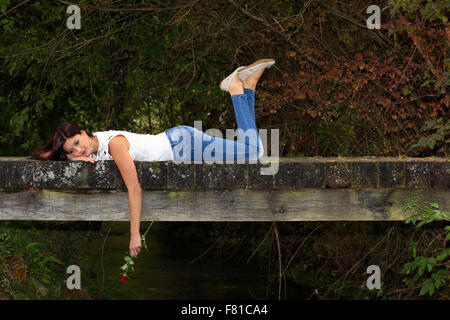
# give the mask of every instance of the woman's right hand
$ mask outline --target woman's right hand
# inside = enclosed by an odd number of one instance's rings
[[[140,234],[134,234],[130,236],[130,242],[129,247],[131,255],[135,258],[136,258],[140,251],[142,246]]]
[[[91,158],[87,157],[72,157],[68,155],[67,154],[67,158],[72,161],[80,161],[89,162],[93,163],[98,162],[98,159]]]

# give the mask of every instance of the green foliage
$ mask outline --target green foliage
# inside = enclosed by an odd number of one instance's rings
[[[444,119],[440,118],[435,120],[434,119],[426,121],[424,126],[421,129],[422,132],[431,132],[437,130],[428,136],[421,137],[418,142],[412,145],[411,148],[416,148],[423,149],[428,148],[432,150],[436,150],[440,153],[447,154],[448,150],[448,145],[450,145],[450,120],[443,124],[443,120]]]
[[[445,0],[435,0],[431,1],[427,0],[396,0],[392,9],[394,13],[401,10],[412,16],[418,12],[425,21],[432,21],[439,20],[443,22],[448,22],[448,17],[446,16],[450,10],[450,5],[449,1]]]
[[[56,229],[66,227],[66,223],[51,222],[46,223],[22,221],[18,222],[0,221],[0,271],[0,297],[8,297],[14,299],[60,299],[63,280],[66,276],[66,267],[76,261],[76,257],[79,253],[75,248],[77,244],[81,244],[90,237],[80,230],[73,232],[66,230],[62,232]]]
[[[444,25],[448,11],[448,1],[395,0],[391,11],[383,10],[387,22],[385,28],[375,33],[355,25],[345,18],[364,11],[366,3],[356,2],[335,4],[331,1],[315,2],[306,7],[298,1],[248,2],[248,16],[228,2],[198,1],[191,7],[177,0],[169,7],[163,2],[154,11],[134,10],[149,7],[145,1],[130,5],[129,11],[114,2],[94,1],[80,1],[81,15],[81,30],[68,30],[65,24],[67,4],[62,2],[32,1],[12,10],[16,4],[8,0],[0,0],[0,13],[9,13],[0,17],[0,65],[0,147],[3,155],[30,155],[47,141],[61,122],[76,123],[91,131],[121,129],[141,133],[157,133],[179,124],[193,124],[193,120],[203,120],[203,128],[234,128],[236,124],[229,97],[218,88],[220,81],[236,67],[264,57],[274,57],[277,61],[276,67],[262,77],[257,93],[256,118],[259,128],[279,128],[283,155],[292,154],[332,156],[375,155],[390,155],[417,151],[406,147],[408,141],[419,141],[418,130],[429,119],[448,119],[448,59],[442,59],[446,36]],[[436,128],[437,133],[418,144],[434,146],[431,152],[439,154],[449,145],[440,139],[443,133]],[[412,38],[405,30],[424,31]],[[422,41],[427,51],[412,50]],[[269,22],[265,25],[253,15]]]
[[[407,286],[411,288],[418,284],[421,289],[419,293],[420,296],[427,294],[431,296],[441,288],[446,286],[450,279],[450,273],[448,264],[448,258],[450,254],[450,248],[445,247],[447,242],[450,239],[450,226],[446,225],[443,229],[434,239],[444,244],[433,251],[431,256],[427,250],[431,244],[423,243],[416,241],[411,242],[409,249],[414,260],[403,265],[401,273],[410,276],[403,279]],[[450,221],[450,212],[440,210],[437,202],[424,202],[418,206],[417,199],[422,190],[418,190],[404,206],[405,211],[415,208],[417,211],[406,219],[404,223],[411,223],[417,229],[422,227],[427,224],[439,222],[441,221],[446,222]],[[418,250],[422,251],[427,256],[418,254]],[[424,248],[425,244],[429,246]]]

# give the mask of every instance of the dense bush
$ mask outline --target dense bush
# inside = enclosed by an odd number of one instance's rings
[[[372,155],[447,156],[449,135],[449,58],[445,57],[449,49],[447,16],[449,7],[448,1],[402,0],[377,2],[382,10],[382,28],[369,30],[366,26],[365,4],[358,2],[308,1],[302,2],[292,1],[250,2],[244,5],[233,1],[147,1],[136,4],[120,4],[110,1],[81,1],[81,30],[69,30],[65,24],[67,4],[60,2],[35,1],[15,6],[8,0],[1,0],[0,79],[0,150],[3,155],[30,155],[50,137],[58,124],[65,121],[79,124],[90,130],[122,129],[140,133],[158,133],[172,126],[183,124],[193,125],[193,120],[202,120],[204,129],[211,127],[222,129],[236,127],[229,97],[218,88],[219,81],[237,66],[247,64],[258,58],[273,57],[278,62],[263,78],[257,92],[257,123],[260,128],[280,128],[281,155],[314,156],[329,156]],[[435,127],[430,131],[424,131],[427,121],[434,121]],[[418,141],[425,136],[432,140],[425,144]]]

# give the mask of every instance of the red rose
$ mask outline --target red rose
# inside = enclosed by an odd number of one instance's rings
[[[127,278],[127,276],[122,274],[121,277],[120,281],[124,282],[127,281],[128,276]]]

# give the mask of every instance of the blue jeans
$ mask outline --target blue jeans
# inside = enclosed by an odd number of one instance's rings
[[[174,156],[174,161],[181,161],[185,162],[194,161],[203,162],[242,161],[257,160],[263,155],[263,146],[259,136],[255,121],[255,90],[244,88],[244,94],[231,95],[238,128],[237,137],[237,141],[213,136],[207,134],[193,127],[183,125],[174,127],[165,131],[171,145]],[[236,134],[236,130],[230,130],[233,132],[233,140]]]

